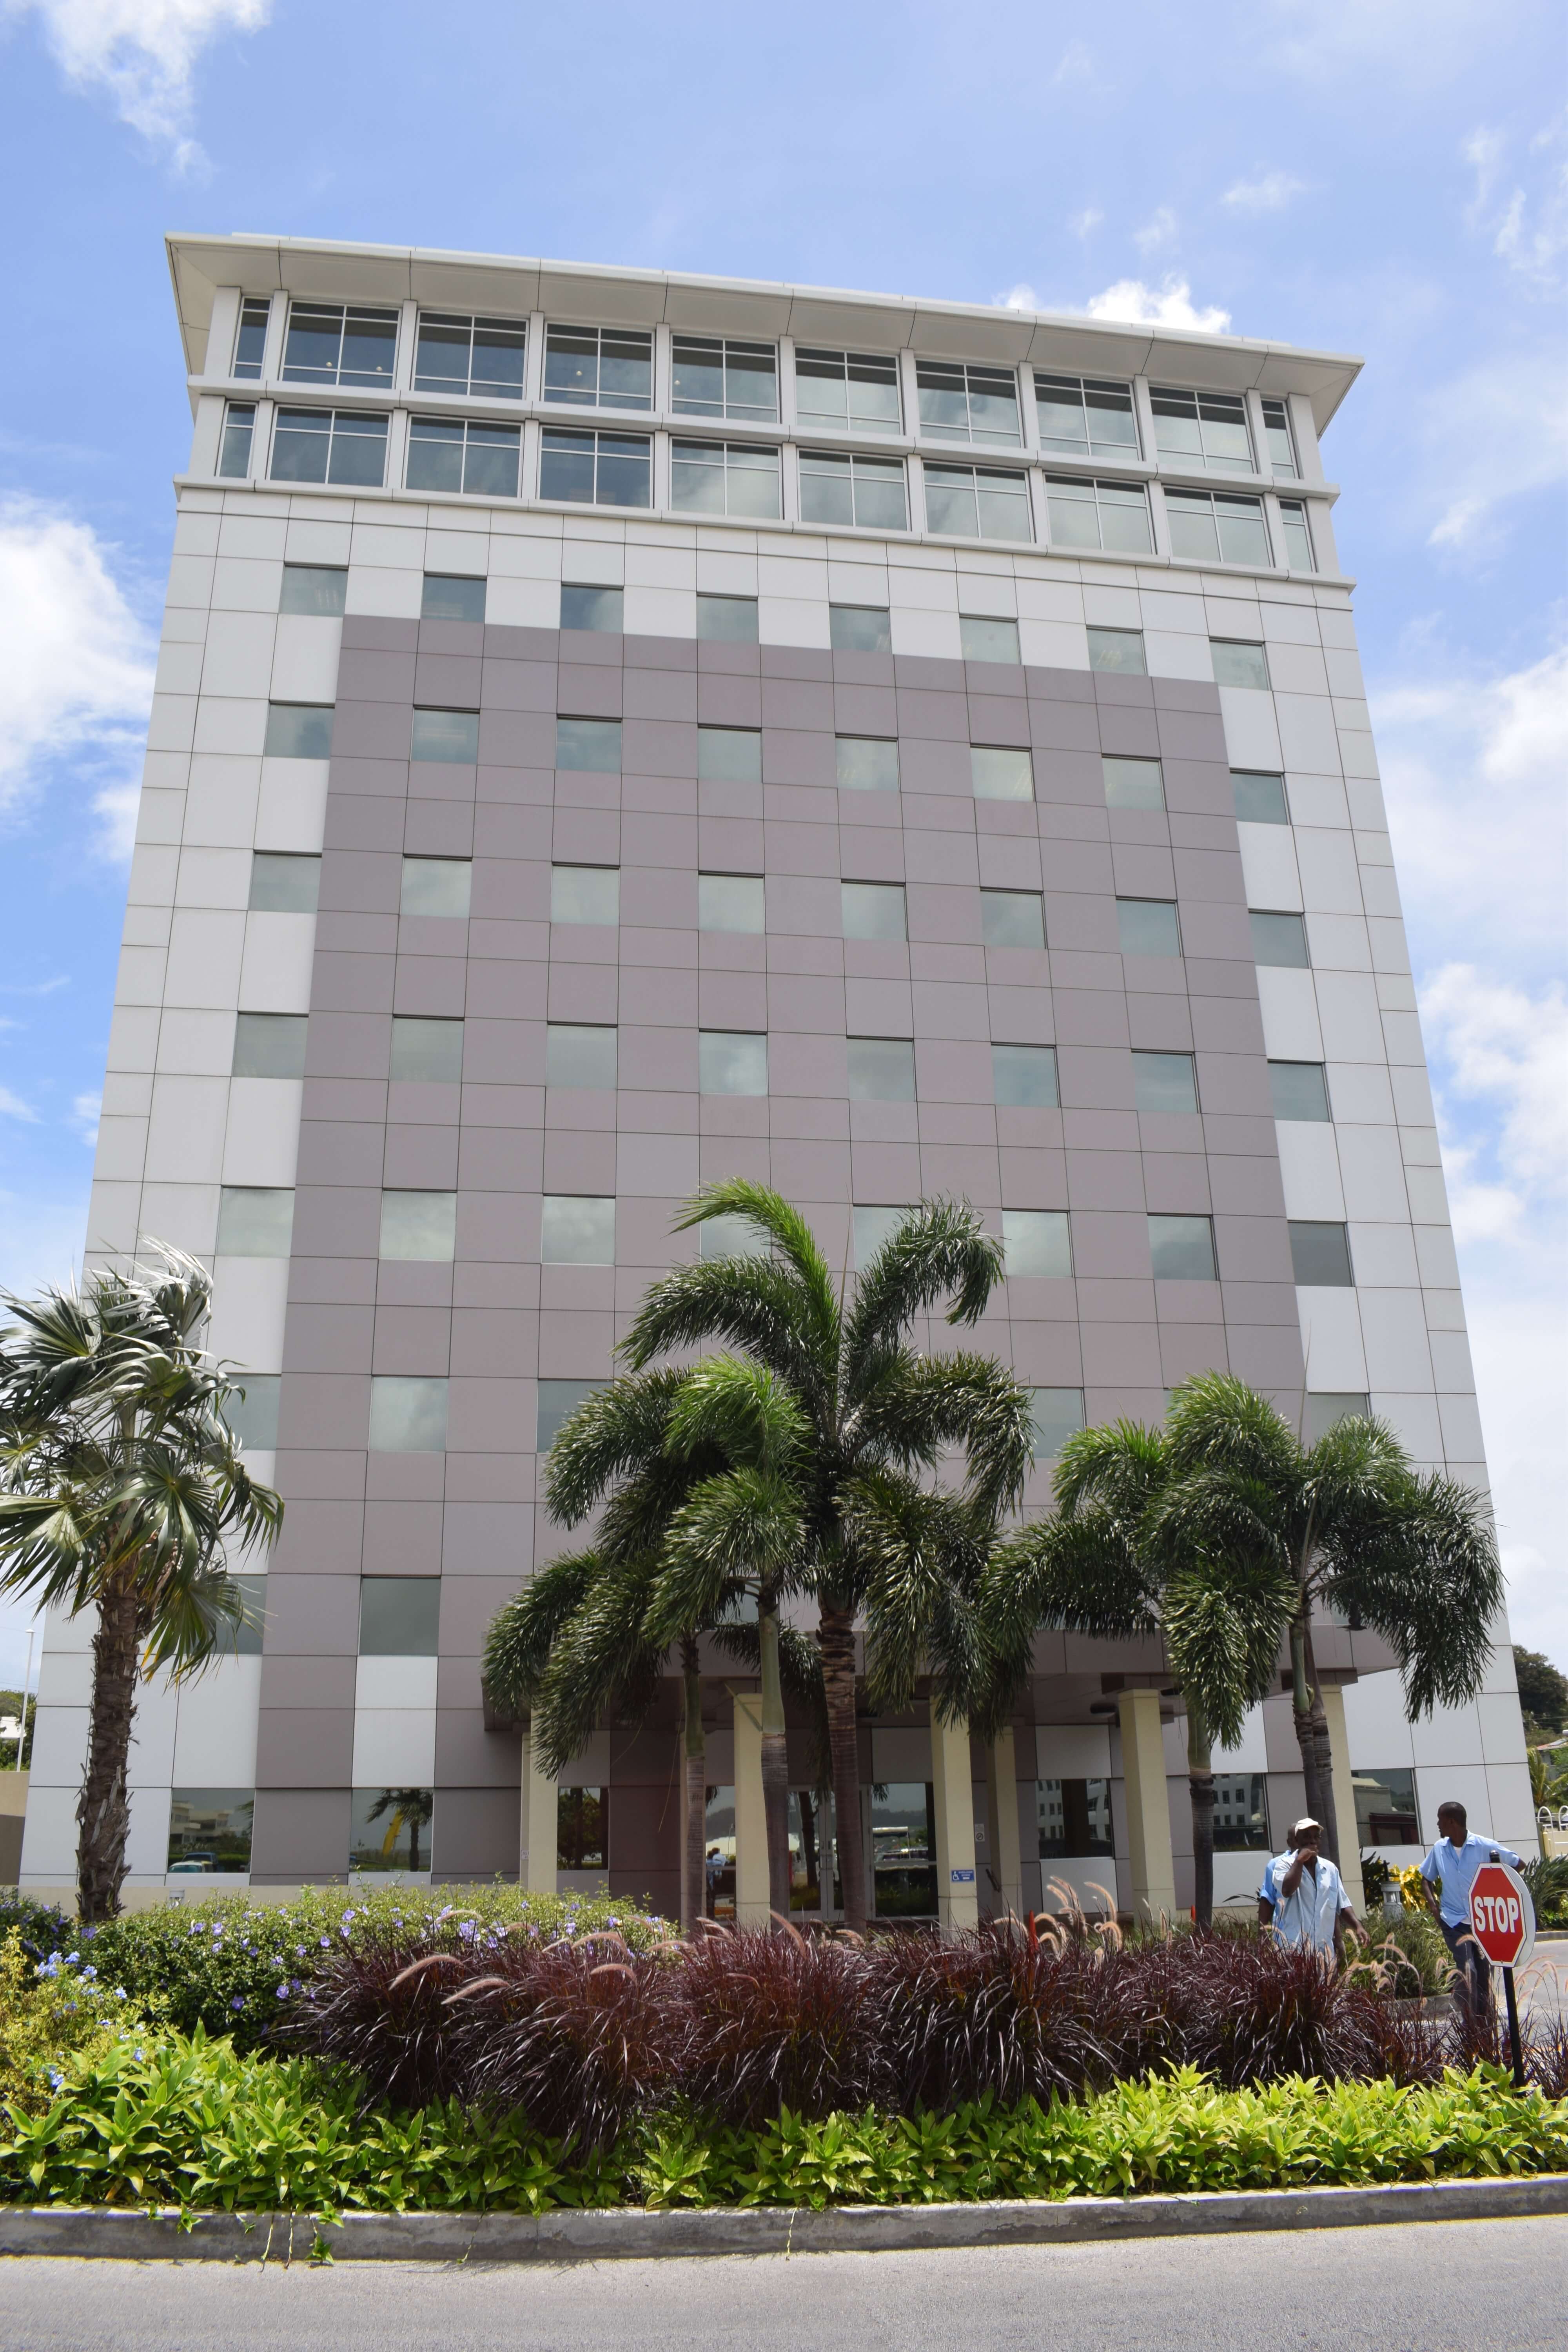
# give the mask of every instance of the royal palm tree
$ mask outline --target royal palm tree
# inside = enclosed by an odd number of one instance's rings
[[[194,1674],[233,1641],[242,1599],[227,1570],[227,1547],[268,1546],[282,1518],[279,1497],[250,1476],[225,1412],[244,1379],[209,1359],[197,1341],[210,1307],[210,1276],[183,1253],[153,1244],[144,1265],[92,1273],[82,1287],[52,1288],[34,1300],[3,1297],[16,1323],[0,1334],[0,1591],[26,1592],[47,1607],[96,1612],[88,1755],[79,1809],[78,1901],[84,1924],[116,1915],[127,1867],[128,1765],[138,1677],[166,1667],[176,1679]]]

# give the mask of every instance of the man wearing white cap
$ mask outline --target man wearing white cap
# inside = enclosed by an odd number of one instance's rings
[[[1268,1863],[1258,1895],[1258,1923],[1283,1942],[1323,1952],[1342,1953],[1346,1927],[1360,1927],[1336,1865],[1320,1853],[1321,1823],[1305,1816],[1292,1824],[1289,1848]]]

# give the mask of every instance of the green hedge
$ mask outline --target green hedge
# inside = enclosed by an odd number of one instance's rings
[[[811,2126],[788,2116],[756,2132],[706,2130],[697,2119],[662,2120],[598,2165],[577,2165],[517,2122],[489,2125],[453,2105],[410,2113],[363,2108],[352,2083],[300,2062],[250,2056],[201,2033],[160,2035],[65,2062],[56,2098],[44,2115],[0,2108],[0,2200],[294,2210],[541,2210],[558,2206],[882,2204],[1408,2180],[1568,2170],[1568,2102],[1515,2094],[1506,2075],[1486,2068],[1431,2088],[1402,2090],[1385,2082],[1331,2087],[1293,2079],[1259,2092],[1217,2092],[1194,2071],[1122,2086],[1082,2104],[998,2109],[984,2102],[942,2116],[835,2116]]]

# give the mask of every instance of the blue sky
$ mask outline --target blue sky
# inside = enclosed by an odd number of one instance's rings
[[[1561,9],[1500,0],[1258,0],[1178,11],[1128,0],[1110,16],[1037,5],[864,7],[532,10],[475,0],[460,13],[378,0],[0,0],[0,188],[13,231],[0,379],[0,1286],[20,1290],[64,1273],[80,1245],[151,661],[189,416],[161,236],[168,228],[258,230],[656,266],[1202,323],[1365,355],[1367,370],[1325,443],[1342,559],[1359,582],[1358,615],[1434,1071],[1517,1635],[1568,1662],[1563,1430],[1568,1427],[1568,1261],[1563,1236],[1568,1043],[1563,955],[1568,602],[1564,598],[1563,294],[1568,272],[1568,127]],[[0,1614],[0,1678],[20,1667],[16,1611]]]

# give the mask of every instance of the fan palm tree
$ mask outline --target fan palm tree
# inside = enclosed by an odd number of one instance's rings
[[[4,1297],[15,1324],[0,1334],[0,1592],[27,1592],[47,1606],[97,1612],[87,1762],[78,1811],[79,1911],[87,1924],[116,1915],[126,1871],[127,1772],[138,1676],[166,1666],[176,1679],[196,1673],[226,1645],[243,1612],[239,1591],[226,1572],[227,1546],[269,1545],[282,1518],[280,1498],[250,1477],[225,1411],[244,1380],[208,1358],[196,1342],[210,1308],[211,1277],[184,1254],[153,1244],[148,1262],[126,1271],[95,1271],[81,1288],[53,1288],[33,1301]]]
[[[1000,1364],[974,1353],[920,1354],[909,1342],[911,1323],[948,1303],[946,1320],[961,1326],[977,1321],[1002,1274],[1002,1249],[968,1204],[938,1199],[910,1212],[860,1274],[850,1294],[836,1282],[804,1217],[776,1192],[742,1179],[706,1187],[677,1222],[683,1230],[717,1217],[746,1219],[761,1244],[753,1254],[688,1264],[650,1287],[621,1347],[636,1371],[669,1354],[718,1340],[769,1376],[793,1406],[796,1435],[766,1473],[752,1468],[757,1567],[773,1577],[777,1597],[809,1592],[817,1612],[845,1916],[850,1927],[864,1929],[867,1906],[857,1728],[855,1628],[875,1563],[868,1527],[878,1523],[895,1550],[894,1502],[909,1507],[948,1451],[964,1455],[963,1493],[981,1512],[999,1513],[1017,1501],[1032,1451],[1029,1395]],[[735,1489],[727,1557],[735,1562],[741,1493]],[[699,1575],[703,1546],[688,1545],[683,1572]],[[735,1391],[713,1409],[739,1407]]]
[[[420,1831],[433,1820],[434,1805],[433,1791],[422,1789],[383,1790],[368,1810],[366,1820],[373,1822],[389,1814],[390,1819],[383,1847],[384,1857],[391,1857],[402,1829],[408,1829],[411,1874],[420,1870]]]

